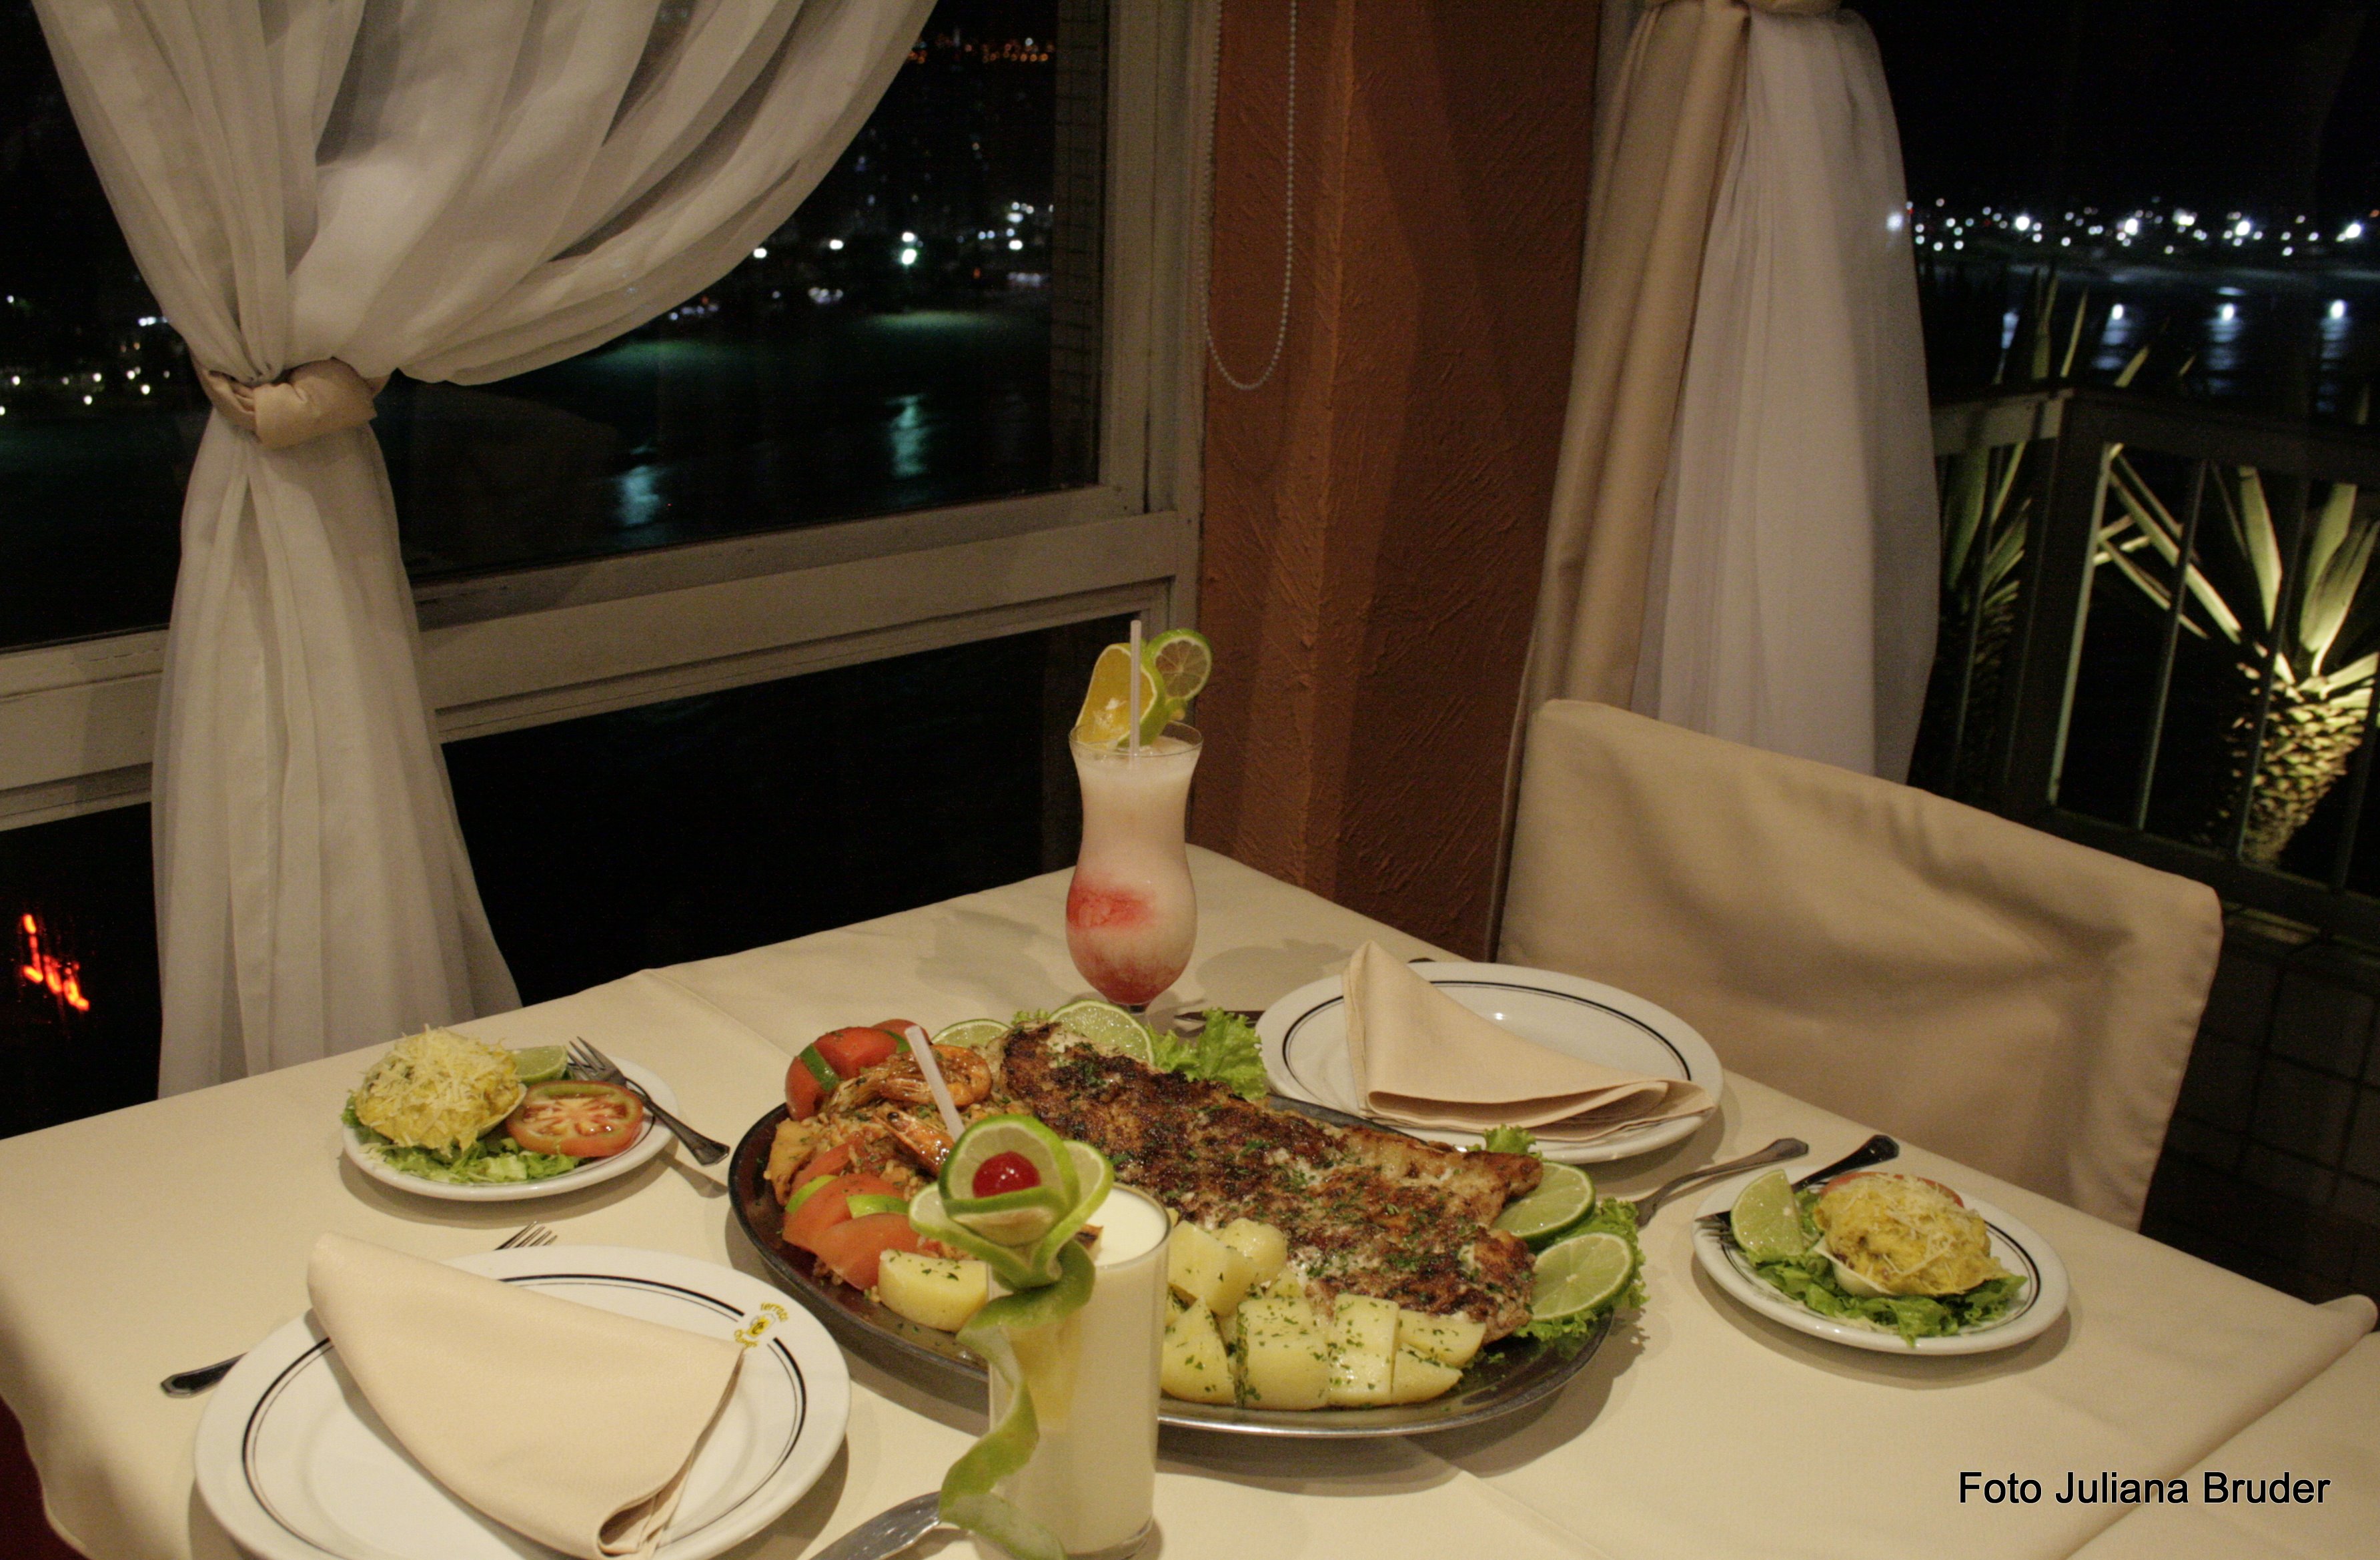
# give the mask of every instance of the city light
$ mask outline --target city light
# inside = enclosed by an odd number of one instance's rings
[[[917,242],[917,237],[915,232],[905,231],[901,235],[901,241],[905,244],[914,244]]]
[[[900,251],[899,263],[905,267],[914,265],[918,256],[918,250],[914,248],[905,248]]]
[[[751,252],[751,259],[756,260],[765,260],[768,256],[769,251],[764,245],[754,249]]]
[[[1008,243],[1008,249],[1012,251],[1021,251],[1025,246],[1022,239],[1011,238]]]
[[[2126,316],[2125,306],[2119,301],[2111,307],[2109,317],[2111,322],[2122,321]]]
[[[2342,229],[2339,235],[2340,242],[2351,242],[2359,239],[2362,237],[2364,230],[2363,224],[2359,220],[2349,222]]]
[[[2335,321],[2346,319],[2348,311],[2347,305],[2344,299],[2335,299],[2330,303],[2327,312],[2329,318]]]
[[[2237,319],[2237,308],[2232,302],[2225,301],[2218,309],[2217,317],[2221,322],[2231,323]]]
[[[832,251],[839,251],[844,248],[844,242],[840,238],[832,238],[828,241],[827,248]]]
[[[2025,232],[2031,228],[2033,220],[2028,214],[2020,213],[2013,220],[2011,225],[2017,232]]]

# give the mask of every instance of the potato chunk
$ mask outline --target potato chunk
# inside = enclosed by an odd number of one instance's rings
[[[1435,1362],[1460,1370],[1471,1363],[1482,1347],[1485,1324],[1463,1315],[1439,1316],[1402,1308],[1398,1315],[1397,1346]]]
[[[1287,1242],[1284,1233],[1274,1225],[1242,1217],[1232,1221],[1217,1232],[1219,1238],[1246,1259],[1254,1269],[1253,1286],[1260,1288],[1272,1284],[1287,1261]]]
[[[1168,1254],[1168,1279],[1170,1286],[1186,1299],[1197,1300],[1217,1317],[1228,1315],[1239,1306],[1254,1280],[1254,1270],[1245,1257],[1207,1230],[1185,1220],[1174,1225]]]
[[[1392,1363],[1390,1401],[1400,1404],[1417,1402],[1436,1397],[1454,1386],[1462,1373],[1459,1370],[1425,1358],[1408,1349],[1400,1348]]]
[[[1213,1316],[1202,1303],[1194,1301],[1177,1312],[1167,1326],[1161,1347],[1160,1387],[1165,1395],[1189,1401],[1215,1404],[1234,1402],[1235,1391],[1228,1355]]]
[[[1334,1347],[1327,1385],[1329,1403],[1341,1407],[1375,1406],[1391,1402],[1392,1360],[1396,1347],[1398,1309],[1391,1301],[1342,1293],[1335,1300]]]
[[[885,1305],[906,1319],[930,1328],[955,1333],[989,1300],[990,1267],[980,1261],[944,1259],[894,1249],[884,1252],[879,1269],[877,1294]]]
[[[1243,1347],[1242,1364],[1249,1404],[1268,1408],[1307,1409],[1323,1408],[1328,1401],[1330,1345],[1308,1303],[1302,1299],[1257,1298],[1240,1306],[1239,1322]]]

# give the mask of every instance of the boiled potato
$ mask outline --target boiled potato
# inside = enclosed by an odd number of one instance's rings
[[[1397,1320],[1397,1346],[1429,1360],[1459,1370],[1470,1364],[1481,1347],[1484,1337],[1484,1323],[1463,1315],[1440,1316],[1401,1308]]]
[[[1259,1297],[1245,1302],[1239,1310],[1243,1372],[1249,1404],[1268,1408],[1302,1409],[1320,1408],[1327,1404],[1330,1351],[1329,1340],[1306,1300]]]
[[[1462,1375],[1460,1370],[1427,1359],[1408,1349],[1400,1348],[1394,1357],[1389,1401],[1401,1404],[1427,1400],[1442,1394],[1453,1386]]]
[[[1342,1294],[1336,1298],[1332,1353],[1327,1386],[1329,1403],[1340,1407],[1376,1406],[1391,1402],[1392,1360],[1396,1347],[1399,1309],[1392,1302],[1367,1297]]]
[[[1217,1404],[1233,1403],[1235,1392],[1228,1354],[1213,1316],[1203,1304],[1195,1301],[1179,1310],[1166,1328],[1161,1349],[1160,1387],[1166,1395],[1189,1401]]]
[[[944,1259],[893,1249],[882,1253],[876,1292],[884,1304],[903,1317],[925,1326],[955,1334],[990,1298],[990,1269],[982,1261]]]
[[[1253,1286],[1262,1287],[1272,1284],[1288,1260],[1286,1237],[1277,1226],[1241,1217],[1232,1221],[1217,1232],[1219,1238],[1246,1259],[1254,1270]]]
[[[1187,1299],[1200,1301],[1217,1317],[1228,1315],[1238,1307],[1254,1281],[1254,1271],[1246,1258],[1205,1229],[1186,1220],[1175,1225],[1168,1251],[1168,1279],[1170,1286]]]

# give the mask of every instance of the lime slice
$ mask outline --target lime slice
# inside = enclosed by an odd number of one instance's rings
[[[1532,1318],[1537,1321],[1558,1320],[1588,1311],[1610,1300],[1627,1285],[1633,1274],[1633,1255],[1627,1242],[1613,1235],[1597,1231],[1562,1241],[1539,1253],[1536,1261]]]
[[[1585,1217],[1595,1206],[1596,1193],[1590,1177],[1576,1167],[1563,1164],[1548,1163],[1538,1188],[1520,1200],[1509,1203],[1492,1223],[1495,1228],[1506,1231],[1534,1245],[1550,1244],[1550,1238]]]
[[[512,1056],[519,1081],[525,1085],[557,1079],[565,1076],[568,1066],[568,1056],[565,1047],[549,1045],[519,1049],[513,1052]]]
[[[1154,1068],[1153,1040],[1148,1029],[1134,1016],[1119,1006],[1092,997],[1065,1005],[1051,1014],[1050,1020],[1069,1034],[1102,1054],[1124,1055]]]
[[[938,1183],[941,1206],[946,1216],[978,1236],[1002,1246],[1020,1247],[1037,1243],[1074,1205],[1080,1192],[1075,1164],[1062,1140],[1035,1118],[1018,1113],[982,1118],[965,1131],[945,1160]],[[973,1191],[977,1173],[987,1161],[1005,1152],[1016,1152],[1033,1167],[1039,1180],[1034,1186],[978,1198]]]
[[[875,1193],[861,1193],[848,1197],[847,1203],[850,1217],[856,1219],[884,1213],[905,1211],[908,1205],[908,1200],[896,1195]]]
[[[1131,678],[1135,674],[1128,644],[1111,644],[1103,649],[1095,665],[1074,732],[1075,739],[1088,745],[1123,745],[1127,737],[1130,722]],[[1152,739],[1152,719],[1157,734],[1162,731],[1168,706],[1156,678],[1145,663],[1136,669],[1141,689],[1142,734],[1144,742]]]
[[[1213,664],[1212,647],[1204,636],[1192,629],[1179,628],[1159,634],[1144,647],[1144,655],[1163,693],[1178,713],[1203,689],[1209,678]]]
[[[1739,1195],[1730,1213],[1730,1231],[1746,1257],[1756,1262],[1798,1256],[1809,1249],[1809,1239],[1802,1223],[1799,1205],[1784,1170],[1772,1170],[1755,1179]]]
[[[932,1036],[931,1044],[978,1048],[1004,1035],[1012,1026],[1001,1020],[986,1018],[961,1021]]]

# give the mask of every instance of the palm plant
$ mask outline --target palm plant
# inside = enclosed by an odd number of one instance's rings
[[[2112,567],[2161,611],[2170,610],[2178,573],[2185,597],[2178,622],[2200,640],[2220,637],[2239,681],[2222,733],[2225,773],[2192,833],[2200,843],[2226,846],[2236,833],[2244,860],[2272,863],[2349,768],[2362,735],[2380,652],[2340,657],[2367,644],[2374,626],[2366,594],[2380,518],[2360,511],[2355,485],[2331,483],[2304,539],[2297,580],[2289,579],[2263,473],[2253,468],[2209,469],[2206,476],[2220,515],[2217,549],[2195,547],[2186,564],[2180,555],[2185,529],[2118,445],[2104,452],[2107,507],[2102,511],[2094,564]],[[2145,555],[2154,555],[2162,570],[2143,567]]]

